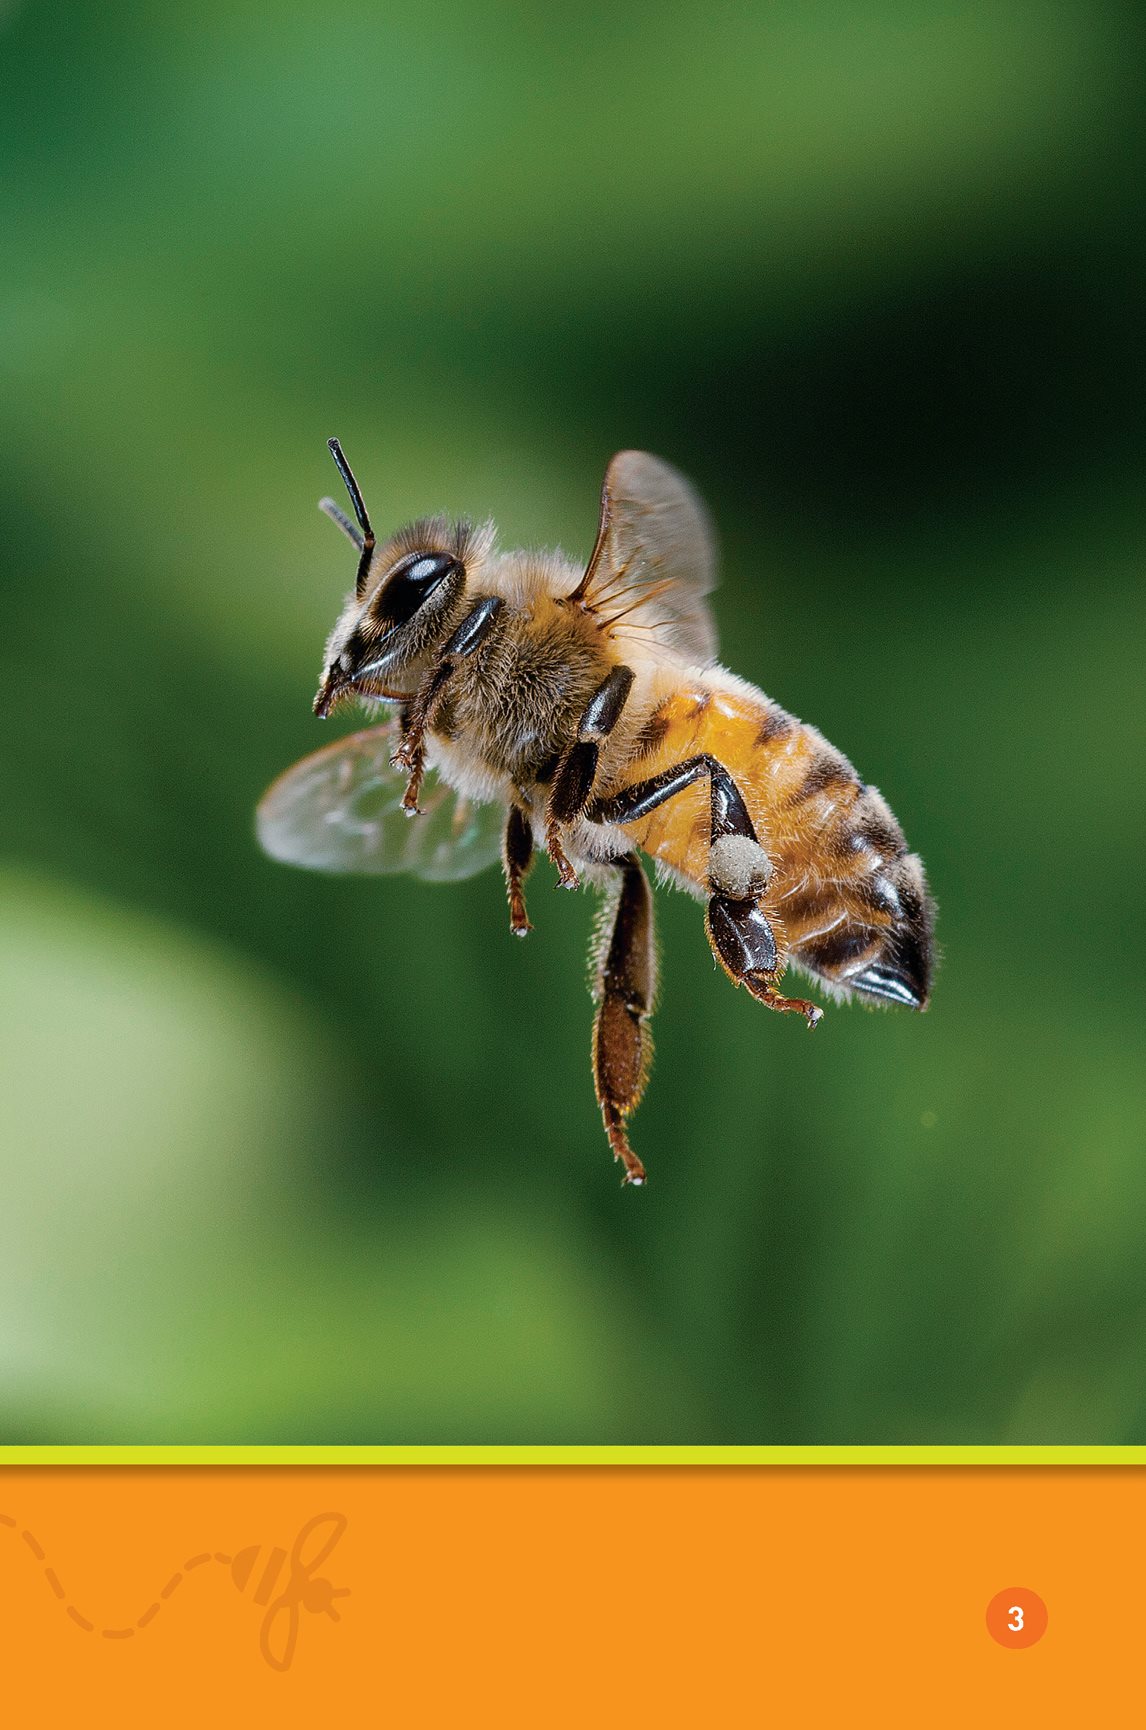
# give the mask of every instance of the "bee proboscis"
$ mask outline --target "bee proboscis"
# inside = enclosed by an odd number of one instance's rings
[[[593,1072],[607,1137],[627,1183],[643,1184],[646,1170],[628,1142],[627,1120],[643,1094],[651,1052],[648,1024],[657,990],[652,897],[640,855],[705,904],[705,932],[719,966],[763,1005],[817,1024],[822,1009],[778,989],[790,963],[836,996],[924,1009],[931,989],[933,910],[922,869],[885,800],[821,734],[716,662],[716,632],[707,598],[715,582],[715,552],[704,506],[687,479],[655,456],[623,450],[607,465],[595,547],[586,567],[556,553],[500,552],[491,525],[422,518],[377,545],[359,487],[336,440],[329,443],[354,508],[353,522],[328,498],[321,505],[355,544],[357,579],[328,640],[315,711],[323,719],[349,698],[392,709],[392,719],[313,754],[279,777],[257,812],[261,845],[276,859],[321,870],[379,873],[407,870],[434,881],[467,877],[502,858],[513,933],[530,932],[523,888],[537,848],[547,852],[565,888],[587,881],[607,896],[594,968]]]

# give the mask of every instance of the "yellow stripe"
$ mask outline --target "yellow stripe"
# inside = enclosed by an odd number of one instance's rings
[[[746,1447],[602,1446],[535,1447],[455,1446],[330,1447],[188,1446],[152,1447],[76,1446],[38,1447],[0,1447],[0,1468],[19,1466],[353,1466],[428,1467],[522,1466],[576,1467],[737,1466],[767,1467],[868,1466],[1146,1466],[1146,1447],[1118,1446]]]

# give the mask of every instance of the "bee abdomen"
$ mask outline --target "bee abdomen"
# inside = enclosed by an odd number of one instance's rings
[[[252,1583],[256,1563],[262,1560],[263,1564],[253,1591],[253,1602],[264,1607],[268,1604],[277,1584],[287,1558],[285,1549],[273,1546],[265,1556],[261,1545],[250,1545],[235,1555],[232,1561],[230,1571],[234,1583],[240,1592],[245,1592]]]
[[[849,761],[814,728],[799,721],[761,693],[699,686],[675,691],[648,719],[639,738],[640,773],[652,775],[703,750],[726,765],[743,793],[757,833],[775,870],[762,906],[775,927],[779,952],[834,988],[887,1002],[924,1007],[930,987],[932,911],[918,858],[908,853],[903,833],[881,793],[862,782]],[[631,839],[705,894],[710,886],[710,800],[706,789],[694,784],[641,820],[623,826]]]
[[[923,1009],[929,998],[933,960],[933,910],[919,857],[908,853],[902,831],[882,796],[874,788],[857,785],[852,802],[839,810],[827,850],[834,868],[830,877],[821,878],[816,888],[782,909],[794,961],[834,986],[879,1000]]]

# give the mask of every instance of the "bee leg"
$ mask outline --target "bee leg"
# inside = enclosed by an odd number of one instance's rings
[[[425,736],[446,688],[463,661],[485,641],[504,603],[499,597],[487,597],[478,601],[446,642],[435,664],[422,680],[410,703],[401,742],[390,759],[392,766],[409,770],[409,778],[402,802],[402,808],[410,817],[419,814],[418,800],[425,769]]]
[[[409,775],[402,800],[402,808],[409,817],[421,814],[419,801],[425,770],[424,725],[415,730],[409,730],[404,733],[401,742],[392,755],[390,761],[394,768],[407,768]]]
[[[546,848],[550,859],[558,873],[558,886],[567,889],[577,889],[580,882],[576,871],[566,853],[560,837],[560,822],[551,819],[546,826]]]
[[[586,812],[597,771],[600,747],[617,724],[634,681],[632,669],[619,663],[600,684],[587,704],[579,722],[576,740],[560,758],[551,788],[546,808],[546,844],[549,855],[557,870],[561,888],[577,888],[579,879],[562,846],[561,830]]]
[[[514,935],[524,938],[533,927],[528,919],[522,885],[533,863],[533,830],[528,819],[517,805],[510,807],[503,839],[503,862],[508,894],[511,930]]]
[[[765,981],[746,977],[743,982],[755,998],[770,1009],[783,1013],[795,1013],[803,1016],[809,1029],[814,1029],[823,1018],[823,1009],[807,1000],[784,997]]]
[[[706,932],[715,956],[735,984],[744,984],[755,998],[773,1010],[801,1014],[813,1029],[822,1017],[822,1010],[806,1000],[785,998],[775,988],[774,982],[779,970],[777,946],[771,925],[754,898],[735,899],[729,895],[718,892],[710,898],[706,911]]]
[[[652,900],[647,879],[635,855],[617,862],[622,881],[613,907],[606,912],[592,993],[598,1005],[594,1026],[592,1047],[595,1088],[610,1146],[624,1167],[623,1183],[641,1185],[646,1181],[645,1169],[629,1145],[625,1122],[643,1094],[653,1047],[646,1025],[652,1009],[655,990],[655,956]]]
[[[802,1014],[811,1029],[822,1018],[822,1010],[806,1000],[784,998],[774,987],[782,968],[772,927],[759,904],[771,876],[771,864],[759,842],[743,797],[726,767],[706,752],[691,758],[608,799],[597,802],[589,813],[593,820],[617,824],[636,821],[697,780],[709,778],[711,797],[709,885],[712,891],[706,911],[706,930],[714,955],[736,984],[744,984],[755,998],[773,1010]]]

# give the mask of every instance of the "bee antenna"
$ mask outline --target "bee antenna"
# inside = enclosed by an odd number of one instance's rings
[[[363,549],[363,536],[355,525],[331,498],[325,497],[319,501],[318,508],[336,524],[353,544],[360,554]]]
[[[328,499],[321,502],[320,507],[347,531],[361,550],[356,578],[356,593],[361,599],[375,544],[375,538],[359,487],[337,438],[330,438],[327,444],[348,492],[362,536],[360,541],[343,514]]]

